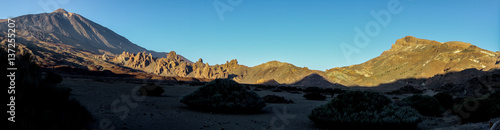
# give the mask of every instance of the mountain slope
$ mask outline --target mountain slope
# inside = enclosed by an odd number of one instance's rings
[[[148,50],[133,43],[109,29],[98,24],[78,14],[68,12],[63,9],[58,9],[51,13],[31,14],[13,18],[16,22],[16,30],[19,38],[22,38],[28,41],[39,42],[43,42],[55,44],[62,44],[67,45],[79,50],[90,52],[96,54],[119,54],[124,51],[129,52],[146,52],[150,53],[155,57],[165,57],[166,53],[155,52]],[[8,21],[2,20],[0,24],[4,25]],[[0,29],[5,30],[7,26],[1,26]]]
[[[497,63],[496,62],[500,55],[499,53],[493,52],[479,48],[469,43],[459,42],[454,41],[442,43],[424,39],[420,39],[410,36],[398,40],[393,44],[391,49],[384,52],[379,56],[364,63],[345,67],[334,68],[326,71],[327,77],[338,83],[350,86],[354,85],[369,86],[375,86],[384,83],[388,83],[398,79],[411,78],[427,78],[439,74],[443,74],[449,72],[454,72],[464,70],[470,68],[475,68],[479,70],[483,69],[487,70],[494,67]]]

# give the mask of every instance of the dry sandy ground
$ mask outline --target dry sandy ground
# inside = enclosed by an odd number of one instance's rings
[[[97,122],[90,125],[88,129],[107,129],[111,128],[118,129],[210,129],[273,129],[295,129],[299,130],[310,129],[317,129],[307,115],[316,107],[326,103],[331,100],[330,96],[326,101],[319,101],[305,100],[302,94],[295,94],[284,92],[256,91],[261,97],[273,94],[285,97],[296,102],[292,104],[268,104],[263,108],[261,113],[253,114],[228,114],[201,112],[189,109],[178,100],[183,96],[190,93],[201,86],[179,85],[172,85],[160,84],[165,91],[161,97],[142,97],[137,95],[137,89],[144,84],[127,83],[126,81],[116,81],[100,82],[90,79],[78,79],[66,78],[59,86],[69,87],[73,90],[71,97],[80,101],[93,115]],[[429,118],[419,124],[419,128],[426,129],[445,127],[442,129],[488,129],[488,123],[480,123],[457,126],[456,116],[450,116],[442,118]],[[406,96],[404,94],[401,99]]]
[[[72,97],[80,101],[93,115],[97,122],[91,126],[97,129],[104,129],[108,127],[101,127],[100,123],[104,124],[111,122],[111,127],[118,129],[260,129],[284,128],[287,129],[310,129],[314,128],[314,124],[306,117],[312,109],[328,101],[315,101],[305,100],[301,94],[295,94],[283,92],[256,91],[261,96],[274,94],[286,97],[294,101],[294,104],[268,104],[263,109],[261,113],[253,114],[225,114],[201,112],[189,109],[178,100],[183,96],[190,93],[201,86],[177,85],[161,85],[165,91],[161,97],[149,97],[141,98],[135,94],[135,90],[143,84],[132,84],[121,81],[111,82],[99,82],[89,79],[71,79],[67,78],[59,85],[68,87],[72,89]],[[118,111],[129,109],[128,115],[123,111]],[[112,106],[118,109],[112,112]],[[129,100],[130,101],[123,100],[122,96]],[[128,116],[121,118],[119,117],[124,115]]]

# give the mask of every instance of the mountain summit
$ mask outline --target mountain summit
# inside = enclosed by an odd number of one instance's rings
[[[61,8],[58,9],[52,12],[53,13],[69,13],[67,11]]]
[[[161,53],[148,50],[133,43],[124,37],[107,28],[88,19],[78,14],[72,13],[61,8],[49,13],[33,14],[21,16],[12,19],[16,21],[18,37],[30,41],[51,43],[68,45],[76,48],[80,50],[88,51],[97,54],[120,54],[125,51],[133,53],[142,52],[146,52],[150,53],[155,57],[166,57],[166,53]],[[2,26],[0,28],[5,30],[6,26]]]

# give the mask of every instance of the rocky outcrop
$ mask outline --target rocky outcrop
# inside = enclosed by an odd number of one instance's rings
[[[171,51],[171,52],[167,54],[166,58],[153,58],[151,54],[145,52],[133,53],[124,52],[120,55],[119,55],[110,60],[117,64],[121,65],[146,72],[164,76],[194,77],[197,78],[208,78],[212,79],[217,78],[228,78],[228,74],[227,72],[229,67],[239,66],[236,60],[233,60],[223,65],[219,65],[211,66],[206,63],[205,65],[201,59],[195,63],[191,63],[184,60],[181,56],[177,55],[175,51]]]
[[[319,73],[324,73],[320,71],[313,71],[306,68],[297,67],[288,63],[273,61],[259,65],[254,67],[250,67],[239,65],[237,60],[235,59],[228,61],[224,64],[218,65],[210,65],[207,63],[203,63],[203,60],[201,59],[194,63],[186,62],[173,51],[168,54],[167,58],[154,58],[149,55],[151,54],[143,53],[132,53],[132,54],[125,52],[109,60],[115,63],[121,65],[146,72],[164,76],[173,76],[188,77],[212,79],[221,78],[230,78],[241,83],[262,83],[276,85],[280,85],[280,83],[291,84],[298,81],[314,72]],[[272,82],[262,81],[262,79],[273,79]],[[324,81],[318,81],[320,84],[325,85]],[[307,83],[313,83],[316,81],[310,81]]]

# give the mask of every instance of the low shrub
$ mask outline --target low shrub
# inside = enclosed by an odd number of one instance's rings
[[[146,96],[161,96],[161,95],[164,91],[161,87],[157,85],[152,83],[149,83],[145,85],[140,87],[139,91],[138,89],[139,94]]]
[[[444,108],[446,109],[450,109],[453,108],[454,101],[453,97],[449,94],[445,93],[439,93],[433,96],[433,97],[438,100],[439,104]]]
[[[281,90],[283,90],[288,92],[295,91],[301,91],[302,89],[296,87],[286,86],[279,86],[278,88]]]
[[[262,98],[265,103],[287,103],[285,104],[291,103],[295,103],[291,100],[288,100],[281,96],[273,95],[269,95],[265,96]]]
[[[21,129],[81,129],[85,128],[88,123],[95,121],[92,116],[90,112],[82,105],[78,101],[74,99],[69,98],[71,89],[63,87],[47,86],[43,86],[36,88],[32,88],[32,90],[24,91],[22,96],[20,96],[18,102],[23,103],[19,105],[20,110],[16,110],[16,117],[18,120],[18,128]]]
[[[488,100],[489,99],[493,101],[494,101],[495,104],[500,105],[500,92],[496,91],[498,92],[493,93],[488,96]]]
[[[339,94],[344,92],[347,90],[343,90],[338,88],[332,89],[334,88],[328,88],[324,89],[325,92],[333,96],[335,94]]]
[[[500,106],[497,95],[499,93],[494,93],[487,96],[480,98],[470,98],[464,99],[463,103],[461,104],[456,105],[454,109],[455,109],[456,114],[459,115],[464,122],[481,122],[490,120],[491,118],[495,118],[500,116]]]
[[[262,98],[258,96],[255,92],[251,91],[232,80],[226,79],[217,79],[210,82],[199,88],[192,93],[182,97],[179,102],[186,104],[189,107],[205,111],[218,112],[245,113],[258,111],[262,108],[266,106]]]
[[[440,105],[439,101],[433,97],[425,95],[423,95],[417,94],[419,95],[414,95],[406,98],[401,101],[401,104],[404,105],[409,106],[416,109],[420,114],[427,116],[441,116],[441,112],[442,114],[444,112],[444,108]]]
[[[194,81],[192,81],[188,84],[191,86],[200,86],[206,84],[206,82]]]
[[[423,93],[423,90],[417,89],[413,86],[409,85],[407,85],[405,86],[393,91],[387,92],[387,94],[393,94],[397,95],[406,94],[419,94]]]
[[[322,93],[315,92],[311,92],[306,94],[304,96],[302,96],[308,100],[325,100],[326,98],[327,97],[321,94]]]
[[[465,99],[462,97],[457,97],[453,99],[455,101],[452,103],[457,104],[463,104],[463,103]]]
[[[271,91],[274,92],[282,92],[282,90],[278,88],[275,88]]]
[[[44,83],[49,84],[58,84],[62,82],[63,80],[62,76],[56,73],[50,71],[48,72],[47,73],[47,74],[44,80]]]
[[[319,93],[323,92],[323,89],[318,87],[308,87],[305,89],[303,89],[303,93],[304,92],[310,93],[315,92]]]
[[[414,109],[406,106],[400,107],[392,104],[389,98],[381,94],[373,92],[352,91],[348,91],[340,94],[337,97],[326,104],[312,110],[311,114],[308,117],[320,127],[332,129],[404,129],[416,128],[416,126],[422,119],[421,115]]]

